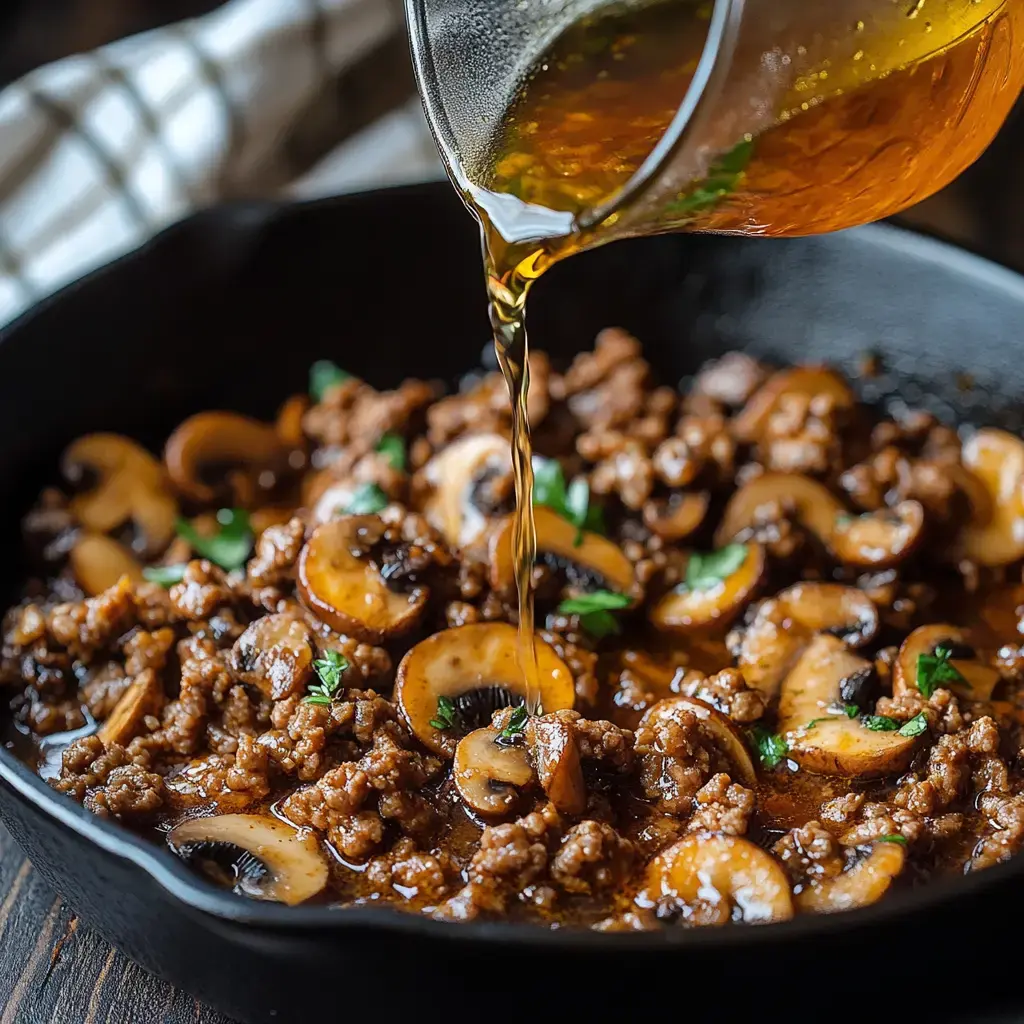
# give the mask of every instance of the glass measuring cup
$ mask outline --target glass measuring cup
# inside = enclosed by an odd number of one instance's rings
[[[569,174],[551,173],[532,191],[497,174],[522,87],[554,40],[569,27],[607,8],[600,0],[407,0],[414,61],[427,114],[453,181],[477,207],[503,216],[515,203],[514,217],[503,217],[507,241],[563,236],[574,250],[620,237],[686,229],[772,235],[815,233],[855,225],[895,213],[946,185],[985,149],[1010,110],[1024,83],[1024,5],[1017,0],[835,0],[810,5],[802,0],[670,0],[689,12],[678,35],[679,60],[692,68],[674,111],[647,153],[599,195],[585,194]],[[628,12],[641,4],[617,4]]]

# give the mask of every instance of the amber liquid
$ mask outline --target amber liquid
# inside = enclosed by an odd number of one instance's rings
[[[1014,59],[1024,31],[1023,0],[907,1],[907,13],[898,35],[855,53],[847,67],[820,68],[795,80],[772,126],[756,135],[730,140],[706,179],[669,198],[657,216],[624,233],[617,214],[583,230],[577,218],[615,196],[661,139],[687,91],[707,32],[708,4],[680,0],[640,8],[616,9],[580,22],[559,38],[539,62],[507,114],[488,170],[464,185],[465,196],[482,224],[495,345],[511,396],[517,509],[515,539],[522,667],[536,706],[536,662],[533,652],[532,568],[536,547],[532,508],[531,450],[526,409],[528,347],[523,317],[530,284],[555,262],[577,251],[629,234],[698,230],[765,235],[796,235],[831,231],[883,218],[927,197],[957,176],[986,148],[1009,112],[1024,83],[1024,60]]]

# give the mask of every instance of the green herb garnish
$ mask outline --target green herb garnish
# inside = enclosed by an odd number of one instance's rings
[[[694,553],[687,564],[685,581],[683,586],[686,590],[697,591],[712,589],[738,570],[745,562],[749,551],[748,546],[743,544],[729,544],[719,550],[707,553]]]
[[[379,512],[389,504],[387,496],[376,483],[363,483],[354,493],[347,506],[342,509],[343,513],[351,515],[368,514]]]
[[[853,719],[859,716],[860,710],[857,704],[847,703],[842,706],[847,718]]]
[[[309,686],[309,694],[303,699],[306,704],[327,705],[331,704],[341,684],[341,675],[349,666],[348,660],[338,651],[331,649],[325,652],[324,657],[313,662],[313,667],[320,680],[320,684],[313,684]]]
[[[950,662],[952,650],[939,644],[932,655],[920,654],[917,660],[917,688],[925,698],[930,698],[936,689],[945,684],[960,684],[969,685],[964,677]]]
[[[452,700],[446,696],[442,696],[438,698],[435,716],[429,723],[435,730],[442,731],[453,729],[459,720],[459,712]]]
[[[556,610],[559,614],[579,615],[581,627],[597,639],[620,632],[619,624],[611,612],[629,607],[631,599],[627,596],[603,590],[598,590],[578,597],[566,599],[559,604]]]
[[[877,842],[893,843],[905,846],[907,845],[907,840],[902,834],[889,834],[874,840]]]
[[[804,728],[808,729],[821,722],[825,721],[834,720],[840,716],[844,716],[851,719],[855,718],[859,715],[860,711],[859,707],[855,704],[846,703],[842,705],[831,705],[828,709],[829,715],[811,720]]]
[[[906,722],[898,731],[900,736],[909,737],[915,737],[925,732],[928,728],[928,721],[924,713],[921,712]]]
[[[769,732],[765,727],[754,725],[751,730],[751,736],[758,753],[762,766],[769,770],[775,768],[783,759],[789,751],[788,743],[782,736]]]
[[[309,393],[316,402],[322,401],[326,392],[350,379],[352,375],[342,369],[330,360],[320,360],[311,365],[309,379]]]
[[[220,528],[212,536],[201,536],[192,524],[186,519],[178,518],[176,522],[176,530],[179,536],[188,542],[196,554],[213,562],[229,572],[238,569],[244,565],[252,548],[253,540],[248,513],[244,510],[222,508],[215,515]]]
[[[707,177],[695,185],[689,193],[666,207],[666,212],[676,215],[696,214],[715,207],[724,198],[737,190],[753,154],[754,145],[752,140],[745,140],[717,159],[710,168]]]
[[[511,713],[508,724],[500,733],[498,739],[503,742],[509,743],[523,733],[529,716],[525,706],[519,705],[514,708]]]
[[[582,545],[584,531],[604,533],[605,529],[601,507],[591,503],[589,485],[584,478],[578,478],[567,486],[562,468],[558,460],[536,458],[533,462],[534,475],[533,504],[549,508],[577,527],[576,546]]]
[[[182,580],[187,564],[187,562],[164,566],[151,566],[143,568],[143,577],[148,581],[156,583],[168,588]]]
[[[899,729],[899,723],[894,719],[887,716],[869,715],[862,718],[862,723],[868,730],[884,732],[893,731]]]
[[[405,471],[407,462],[405,441],[400,435],[393,433],[385,433],[379,441],[376,447],[376,451],[384,456],[393,469],[400,471]]]

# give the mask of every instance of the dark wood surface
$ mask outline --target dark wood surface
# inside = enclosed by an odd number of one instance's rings
[[[228,1018],[144,971],[81,923],[68,906],[40,878],[2,825],[0,829],[0,1024],[234,1024]]]

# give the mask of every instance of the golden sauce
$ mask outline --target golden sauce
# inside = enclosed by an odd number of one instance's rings
[[[671,197],[642,228],[618,229],[619,213],[583,230],[576,218],[615,197],[664,135],[686,93],[707,36],[709,4],[678,0],[635,8],[615,8],[584,19],[561,36],[537,64],[505,118],[490,167],[480,180],[465,182],[465,196],[482,224],[491,318],[498,357],[509,388],[513,415],[513,450],[517,503],[514,543],[519,604],[521,662],[536,711],[536,660],[533,654],[533,603],[530,583],[536,543],[532,511],[531,449],[526,411],[528,348],[523,314],[530,284],[555,262],[575,252],[629,234],[695,230],[766,235],[794,235],[832,231],[889,216],[939,190],[977,158],[994,136],[1024,84],[1024,60],[1014,61],[1014,37],[1024,33],[1024,4],[1010,0],[951,0],[910,3],[897,34],[855,51],[847,66],[822,66],[796,77],[772,126],[758,134],[733,140],[711,167],[708,178]]]

